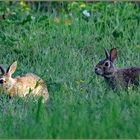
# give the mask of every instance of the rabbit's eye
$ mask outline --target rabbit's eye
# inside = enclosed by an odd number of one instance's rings
[[[107,68],[109,66],[109,62],[105,62],[104,66],[105,65]]]

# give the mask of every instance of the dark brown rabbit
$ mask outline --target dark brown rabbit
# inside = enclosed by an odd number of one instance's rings
[[[138,86],[139,84],[140,68],[136,67],[134,67],[119,69],[114,67],[113,63],[117,56],[117,50],[116,48],[112,48],[109,53],[105,48],[105,53],[106,57],[105,59],[100,61],[95,67],[95,72],[97,75],[101,75],[106,81],[113,89],[122,88],[126,87],[127,89],[130,86]]]

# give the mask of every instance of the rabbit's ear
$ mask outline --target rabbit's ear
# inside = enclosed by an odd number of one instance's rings
[[[0,69],[2,74],[5,74],[5,72],[4,68],[0,65]]]
[[[17,66],[17,61],[15,61],[15,62],[11,64],[8,68],[6,72],[7,73],[11,76],[15,71]]]
[[[117,55],[117,49],[116,48],[112,48],[110,51],[110,61],[112,61],[112,62],[116,59]]]
[[[110,56],[108,51],[106,51],[108,50],[104,48],[105,52],[106,58],[110,58],[108,57]]]

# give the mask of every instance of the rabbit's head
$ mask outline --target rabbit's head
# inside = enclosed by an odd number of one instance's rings
[[[11,77],[14,72],[15,72],[17,65],[17,61],[16,61],[10,65],[5,72],[4,68],[1,66],[0,65],[0,69],[2,74],[0,77],[0,84],[10,84],[11,83],[13,78]]]
[[[95,67],[95,73],[98,75],[100,75],[104,77],[111,77],[113,74],[115,70],[115,69],[113,65],[113,63],[115,59],[117,56],[117,52],[116,48],[112,48],[109,53],[105,48],[105,52],[106,58],[100,61],[99,62]]]

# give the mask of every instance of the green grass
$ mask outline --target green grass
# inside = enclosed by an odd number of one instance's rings
[[[50,22],[53,19],[54,15],[50,13],[33,13],[37,20],[28,22],[24,24],[10,23],[4,21],[1,22],[0,39],[0,62],[6,67],[14,61],[18,60],[18,66],[14,76],[21,75],[30,72],[37,74],[45,80],[48,87],[50,98],[47,104],[39,106],[29,99],[26,101],[19,98],[8,99],[6,95],[2,94],[0,96],[0,137],[3,138],[140,138],[140,88],[136,91],[129,90],[128,92],[122,90],[115,94],[112,90],[108,89],[103,79],[95,74],[93,70],[94,67],[99,60],[104,57],[104,48],[110,49],[115,46],[118,50],[118,57],[116,63],[115,61],[117,67],[140,66],[140,56],[139,52],[140,46],[140,8],[136,7],[132,4],[128,3],[117,3],[109,5],[104,3],[101,9],[95,10],[88,21],[85,20],[80,16],[73,17],[73,23],[69,26],[62,24],[57,24]],[[42,18],[45,14],[49,16],[47,17]],[[59,16],[63,18],[63,14]]]

